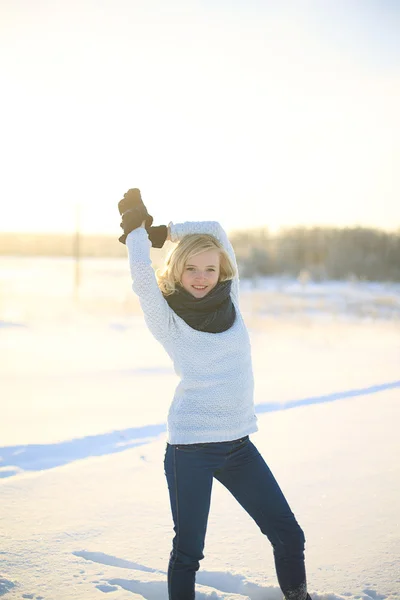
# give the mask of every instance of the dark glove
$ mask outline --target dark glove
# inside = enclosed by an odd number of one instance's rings
[[[122,215],[122,219],[121,226],[125,232],[119,239],[120,242],[125,244],[126,238],[129,233],[141,225],[144,220],[146,231],[150,228],[153,222],[153,217],[148,212],[142,200],[139,188],[134,188],[129,190],[124,195],[123,199],[119,201],[118,206],[119,213]]]
[[[147,230],[149,238],[152,244],[152,247],[158,248],[162,248],[168,236],[168,227],[164,225],[149,227]]]
[[[143,205],[139,205],[132,208],[128,209],[123,213],[122,218],[120,225],[124,232],[124,233],[119,239],[120,242],[124,244],[126,243],[126,238],[129,233],[135,229],[141,226],[144,220],[149,221],[150,226],[154,218],[150,216],[149,217],[146,209]]]
[[[129,209],[141,205],[147,210],[142,200],[140,190],[137,188],[133,188],[128,190],[124,195],[123,199],[119,201],[118,206],[119,211],[121,215]]]

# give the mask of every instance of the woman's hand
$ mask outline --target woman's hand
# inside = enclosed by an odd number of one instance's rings
[[[144,211],[143,215],[145,218],[145,226],[147,230],[152,225],[153,221],[153,217],[148,213],[147,209],[142,200],[140,190],[137,188],[132,188],[127,191],[124,195],[123,199],[119,201],[118,205],[118,209],[122,217],[129,211],[142,209]],[[138,223],[136,227],[140,226]]]
[[[118,239],[121,243],[125,244],[127,235],[132,231],[140,227],[146,226],[148,218],[148,214],[146,209],[143,205],[139,205],[132,208],[127,209],[122,215],[122,220],[120,225],[123,230],[123,235]]]
[[[152,244],[152,247],[158,248],[162,248],[164,244],[167,239],[168,233],[168,228],[164,224],[159,226],[152,226],[147,229],[148,236]]]
[[[133,230],[139,227],[143,227],[147,230],[150,228],[153,222],[153,217],[148,213],[147,209],[142,200],[140,190],[137,188],[132,188],[125,193],[123,199],[118,202],[118,209],[123,221],[119,224],[125,233],[118,240],[125,245],[127,235]]]

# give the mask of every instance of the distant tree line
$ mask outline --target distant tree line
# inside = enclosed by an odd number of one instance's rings
[[[273,235],[265,229],[236,231],[229,236],[236,253],[241,277],[284,275],[297,277],[306,271],[313,280],[358,278],[373,281],[400,281],[400,231],[391,233],[376,229],[359,227],[347,228],[297,227],[283,230]],[[30,234],[0,233],[0,255],[25,256],[74,256],[76,249],[76,240],[74,235],[62,234]],[[127,256],[126,247],[118,242],[117,236],[84,234],[80,236],[79,249],[81,257],[123,258]],[[152,249],[153,264],[160,265],[171,245],[168,241],[162,250]]]
[[[400,281],[400,231],[391,233],[376,229],[359,227],[347,228],[313,228],[298,227],[280,231],[277,235],[272,236],[265,230],[246,232],[235,232],[230,238],[236,253],[242,277],[267,276],[281,274],[297,277],[300,273],[307,271],[313,280],[357,278],[372,281]]]

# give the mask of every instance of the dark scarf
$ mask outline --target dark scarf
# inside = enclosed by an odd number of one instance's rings
[[[231,327],[235,320],[236,312],[230,294],[232,284],[231,279],[223,282],[219,282],[211,291],[202,298],[196,298],[186,290],[179,284],[176,285],[176,292],[168,296],[164,296],[169,305],[188,325],[197,330],[212,333],[217,333],[225,331]]]

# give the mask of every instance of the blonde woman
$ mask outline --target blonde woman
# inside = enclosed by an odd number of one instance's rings
[[[249,335],[240,311],[239,298],[239,281],[235,252],[219,222],[188,222],[151,227],[153,220],[143,203],[138,189],[131,189],[118,204],[124,233],[119,240],[127,245],[134,292],[138,295],[148,329],[170,356],[179,380],[168,414],[167,439],[164,463],[175,533],[168,565],[168,600],[193,600],[195,596],[195,579],[203,554],[213,481],[217,480],[226,487],[254,520],[272,545],[278,582],[286,600],[311,600],[307,592],[304,552],[305,536],[271,471],[248,436],[258,430],[253,399],[254,386]],[[161,248],[167,238],[178,245],[168,255],[164,266],[155,273],[151,265],[150,246]]]

